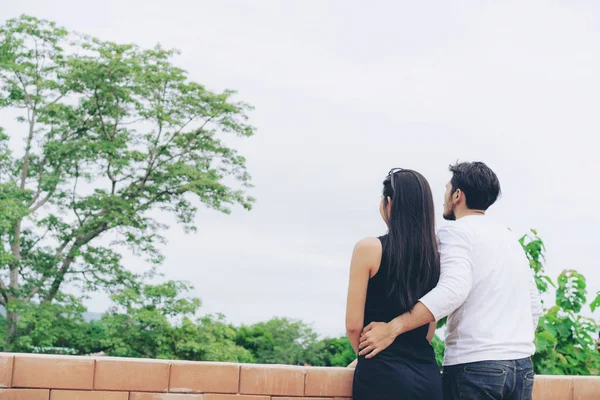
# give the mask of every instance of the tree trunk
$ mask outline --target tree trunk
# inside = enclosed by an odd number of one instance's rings
[[[15,224],[13,231],[14,236],[11,245],[11,249],[14,259],[10,264],[9,287],[8,299],[6,307],[7,315],[7,334],[4,349],[6,351],[10,351],[17,332],[18,314],[14,311],[9,311],[12,306],[12,302],[16,295],[19,287],[19,265],[21,257],[20,239],[21,233],[21,220],[19,219]]]
[[[12,299],[19,299],[19,268],[21,260],[21,237],[22,218],[20,218],[14,223],[13,233],[13,237],[11,245],[11,251],[14,259],[10,265],[9,284],[9,289],[7,305],[7,335],[4,347],[5,351],[10,351],[17,333],[18,313],[14,311],[9,312],[9,308],[12,308]],[[31,100],[24,85],[24,89],[31,112],[29,119],[29,129],[20,177],[20,190],[26,189],[27,176],[29,168],[31,147],[34,135],[35,129],[36,112],[35,105],[31,105]]]
[[[15,312],[7,312],[7,334],[4,345],[4,352],[11,352],[13,344],[17,331],[18,314]]]

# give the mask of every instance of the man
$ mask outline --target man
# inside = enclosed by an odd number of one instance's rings
[[[439,230],[441,273],[438,285],[420,300],[412,310],[387,323],[377,322],[365,327],[362,335],[359,354],[371,358],[389,346],[398,335],[448,316],[444,370],[444,396],[447,400],[462,397],[481,399],[531,399],[533,383],[533,369],[531,358],[535,351],[534,335],[542,309],[534,277],[525,254],[517,240],[507,228],[494,222],[484,213],[499,197],[500,185],[496,174],[484,163],[474,162],[451,165],[452,178],[445,189],[444,219],[456,222]]]

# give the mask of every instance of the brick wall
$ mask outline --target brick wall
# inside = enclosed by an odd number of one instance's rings
[[[95,358],[81,357],[31,355],[0,353],[0,400],[299,400],[303,398],[313,400],[350,400],[353,371],[345,368],[325,368],[172,361],[129,359],[102,357]],[[600,399],[600,377],[558,377],[538,376],[535,385],[535,399],[579,400],[590,399]]]

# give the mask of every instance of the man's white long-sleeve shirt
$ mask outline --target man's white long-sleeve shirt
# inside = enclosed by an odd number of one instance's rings
[[[506,228],[484,215],[463,217],[438,231],[441,261],[441,274],[438,285],[420,300],[438,320],[448,315],[444,366],[454,365],[487,360],[513,360],[529,357],[535,353],[534,339],[535,329],[543,311],[533,274],[525,254],[516,237]]]

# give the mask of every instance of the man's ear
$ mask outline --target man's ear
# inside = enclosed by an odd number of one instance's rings
[[[464,193],[459,189],[457,189],[454,193],[453,195],[453,199],[455,203],[459,203],[463,198],[464,200]]]

